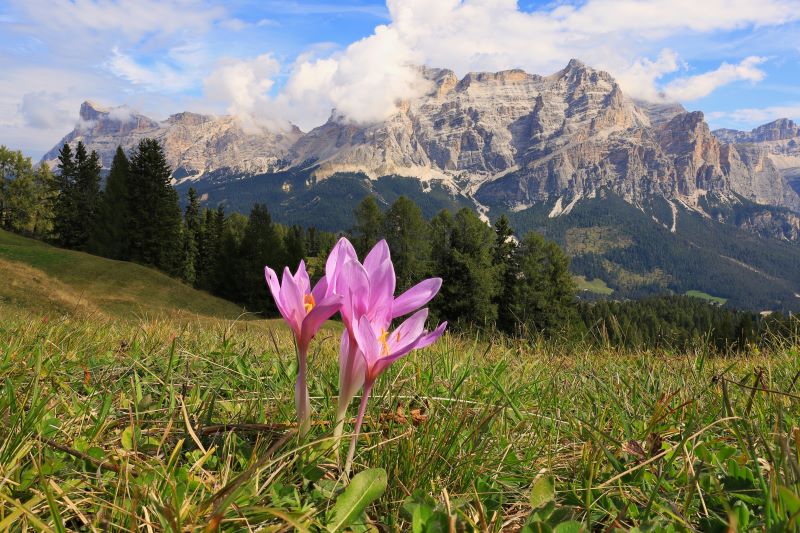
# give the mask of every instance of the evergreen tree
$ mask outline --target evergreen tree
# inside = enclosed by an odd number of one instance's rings
[[[379,241],[383,227],[383,215],[378,204],[373,196],[367,195],[359,204],[354,211],[355,224],[351,232],[353,236],[353,244],[359,256],[364,257],[373,246]]]
[[[181,275],[183,254],[181,235],[181,215],[177,194],[170,182],[171,172],[160,144],[155,139],[142,139],[130,157],[129,206],[131,215],[129,228],[130,248],[130,258],[135,261],[155,266],[173,275]]]
[[[402,291],[410,287],[424,277],[429,269],[428,261],[430,254],[430,228],[428,223],[424,218],[421,210],[411,199],[401,195],[390,207],[383,220],[383,234],[389,246],[397,278],[397,288]]]
[[[305,231],[299,225],[292,225],[287,231],[283,239],[285,252],[285,264],[293,268],[302,260],[307,258],[306,244],[305,239]]]
[[[182,236],[183,240],[182,279],[193,286],[196,280],[199,248],[199,242],[201,233],[200,212],[199,202],[194,188],[190,188],[188,192],[188,203],[185,210]]]
[[[497,221],[495,225],[495,240],[492,255],[493,263],[497,269],[497,273],[500,285],[495,301],[498,313],[497,325],[500,330],[510,333],[514,333],[516,322],[511,309],[511,303],[514,296],[514,290],[519,274],[519,268],[516,255],[517,245],[513,235],[513,231],[507,218],[504,213]]]
[[[75,211],[73,220],[75,240],[72,247],[83,250],[87,250],[97,219],[101,172],[102,167],[96,150],[87,155],[86,147],[80,140],[76,148],[75,157],[76,171],[74,185],[72,189],[73,198],[72,203],[75,207]]]
[[[247,305],[248,309],[259,311],[274,311],[275,307],[264,280],[264,267],[269,266],[280,272],[286,265],[286,252],[281,238],[266,207],[262,204],[255,204],[250,213],[242,238],[238,256],[239,268],[238,278],[242,283],[240,300]]]
[[[443,278],[444,282],[439,296],[430,304],[437,317],[453,321],[458,325],[465,326],[471,324],[481,327],[494,327],[497,317],[497,307],[494,301],[499,289],[497,270],[492,260],[494,233],[471,209],[463,208],[454,217],[447,211],[440,212],[432,221],[433,249],[431,253],[434,274]]]
[[[525,235],[518,249],[519,276],[515,283],[510,308],[515,318],[528,334],[542,332],[549,335],[567,330],[573,324],[577,316],[576,312],[575,285],[569,270],[569,260],[555,242],[545,240],[541,235],[532,232]]]
[[[59,152],[57,177],[55,181],[53,224],[54,237],[57,244],[69,248],[75,247],[78,241],[77,228],[75,221],[77,207],[75,199],[75,183],[77,176],[77,168],[72,150],[69,144],[65,143]]]
[[[97,254],[116,259],[127,260],[130,255],[129,245],[130,201],[128,194],[128,182],[130,178],[130,164],[122,148],[118,147],[115,154],[98,207],[97,220],[94,228],[91,247]]]

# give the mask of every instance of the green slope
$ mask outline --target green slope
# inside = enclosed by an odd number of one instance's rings
[[[722,224],[678,206],[676,232],[671,232],[672,212],[658,205],[646,206],[642,211],[610,193],[601,198],[579,201],[569,214],[549,219],[552,204],[538,205],[523,211],[508,214],[512,224],[520,234],[535,229],[560,243],[572,258],[572,269],[575,274],[605,281],[614,291],[613,298],[635,298],[666,292],[683,293],[694,291],[710,294],[724,300],[732,307],[755,310],[800,310],[800,250],[800,245],[757,236],[727,224]]]
[[[236,305],[192,288],[155,270],[132,263],[111,260],[84,253],[62,249],[0,230],[0,305],[40,312],[65,313],[85,313],[121,317],[197,315],[219,318],[233,319],[241,314],[241,309]]]

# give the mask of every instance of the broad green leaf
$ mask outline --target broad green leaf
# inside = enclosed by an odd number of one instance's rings
[[[555,492],[553,478],[549,476],[544,476],[537,479],[531,490],[530,497],[531,506],[535,509],[555,499]]]
[[[342,494],[337,499],[333,511],[333,518],[327,525],[328,530],[334,532],[341,531],[359,517],[369,504],[381,496],[387,488],[387,474],[384,469],[376,468],[363,471],[356,475]]]
[[[580,522],[574,521],[567,521],[569,522],[564,522],[558,525],[553,529],[553,533],[580,533],[584,530],[583,526]]]

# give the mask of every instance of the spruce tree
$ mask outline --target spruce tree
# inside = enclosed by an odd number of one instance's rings
[[[173,275],[180,275],[182,270],[181,214],[177,194],[170,182],[171,171],[159,142],[153,139],[142,139],[130,157],[129,208],[131,215],[129,229],[131,260],[155,266]]]
[[[433,248],[431,254],[434,275],[442,277],[444,281],[440,294],[431,304],[433,310],[438,317],[453,321],[457,325],[474,325],[491,328],[495,325],[497,317],[496,297],[499,289],[498,273],[492,259],[492,251],[494,240],[494,232],[470,208],[462,208],[454,217],[447,211],[440,212],[431,222]]]
[[[359,204],[354,211],[355,224],[351,232],[353,237],[353,244],[359,256],[364,257],[372,247],[379,241],[382,230],[383,220],[383,215],[375,199],[372,195],[367,195]]]
[[[528,334],[542,333],[549,335],[566,331],[572,326],[577,316],[576,291],[575,285],[569,270],[569,260],[556,243],[544,239],[541,235],[532,232],[525,235],[520,244],[517,255],[520,275],[514,286],[514,296],[511,301],[511,311],[515,318]]]
[[[498,313],[497,325],[500,330],[514,334],[515,322],[511,307],[512,300],[514,296],[514,287],[519,276],[519,266],[516,259],[516,253],[517,245],[513,235],[513,231],[507,218],[504,213],[495,224],[495,238],[492,256],[500,284],[499,290],[495,299]]]
[[[188,203],[185,209],[183,231],[183,250],[182,279],[190,284],[194,284],[196,280],[199,249],[199,242],[201,234],[200,209],[199,202],[194,188],[190,188],[188,192]]]
[[[238,277],[242,284],[239,300],[255,311],[274,311],[275,307],[264,281],[264,267],[268,266],[280,272],[286,264],[286,253],[284,244],[278,233],[267,208],[262,204],[255,204],[250,213],[241,242],[238,255],[239,270]]]
[[[86,147],[80,140],[77,145],[75,155],[76,171],[73,192],[73,203],[75,207],[74,220],[75,241],[73,245],[74,248],[84,250],[88,249],[90,240],[97,220],[98,204],[102,166],[96,150],[87,155]]]
[[[407,289],[425,276],[429,270],[430,242],[430,228],[422,213],[421,209],[411,199],[401,195],[390,207],[383,220],[383,232],[390,249],[397,279],[397,290]]]
[[[77,174],[77,168],[72,150],[69,144],[65,143],[59,152],[57,170],[57,177],[55,181],[53,224],[53,229],[55,242],[61,246],[69,248],[74,247],[77,241],[75,220],[77,206],[75,200],[75,182]]]
[[[118,146],[106,181],[105,188],[100,198],[98,207],[97,220],[94,228],[91,248],[98,254],[115,259],[126,260],[130,257],[128,229],[131,215],[129,209],[128,186],[130,170],[130,164],[122,148]]]

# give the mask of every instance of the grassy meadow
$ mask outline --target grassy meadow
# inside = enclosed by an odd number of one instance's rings
[[[331,439],[338,379],[336,330],[323,331],[313,345],[309,375],[315,424],[309,437],[301,441],[293,430],[293,349],[290,334],[275,322],[180,318],[109,318],[102,315],[49,315],[0,304],[0,531],[325,531],[329,530],[498,531],[792,531],[800,521],[800,390],[800,342],[742,356],[714,355],[701,346],[688,353],[621,352],[553,342],[532,346],[452,335],[394,365],[377,383],[355,459],[355,477],[345,492]]]

